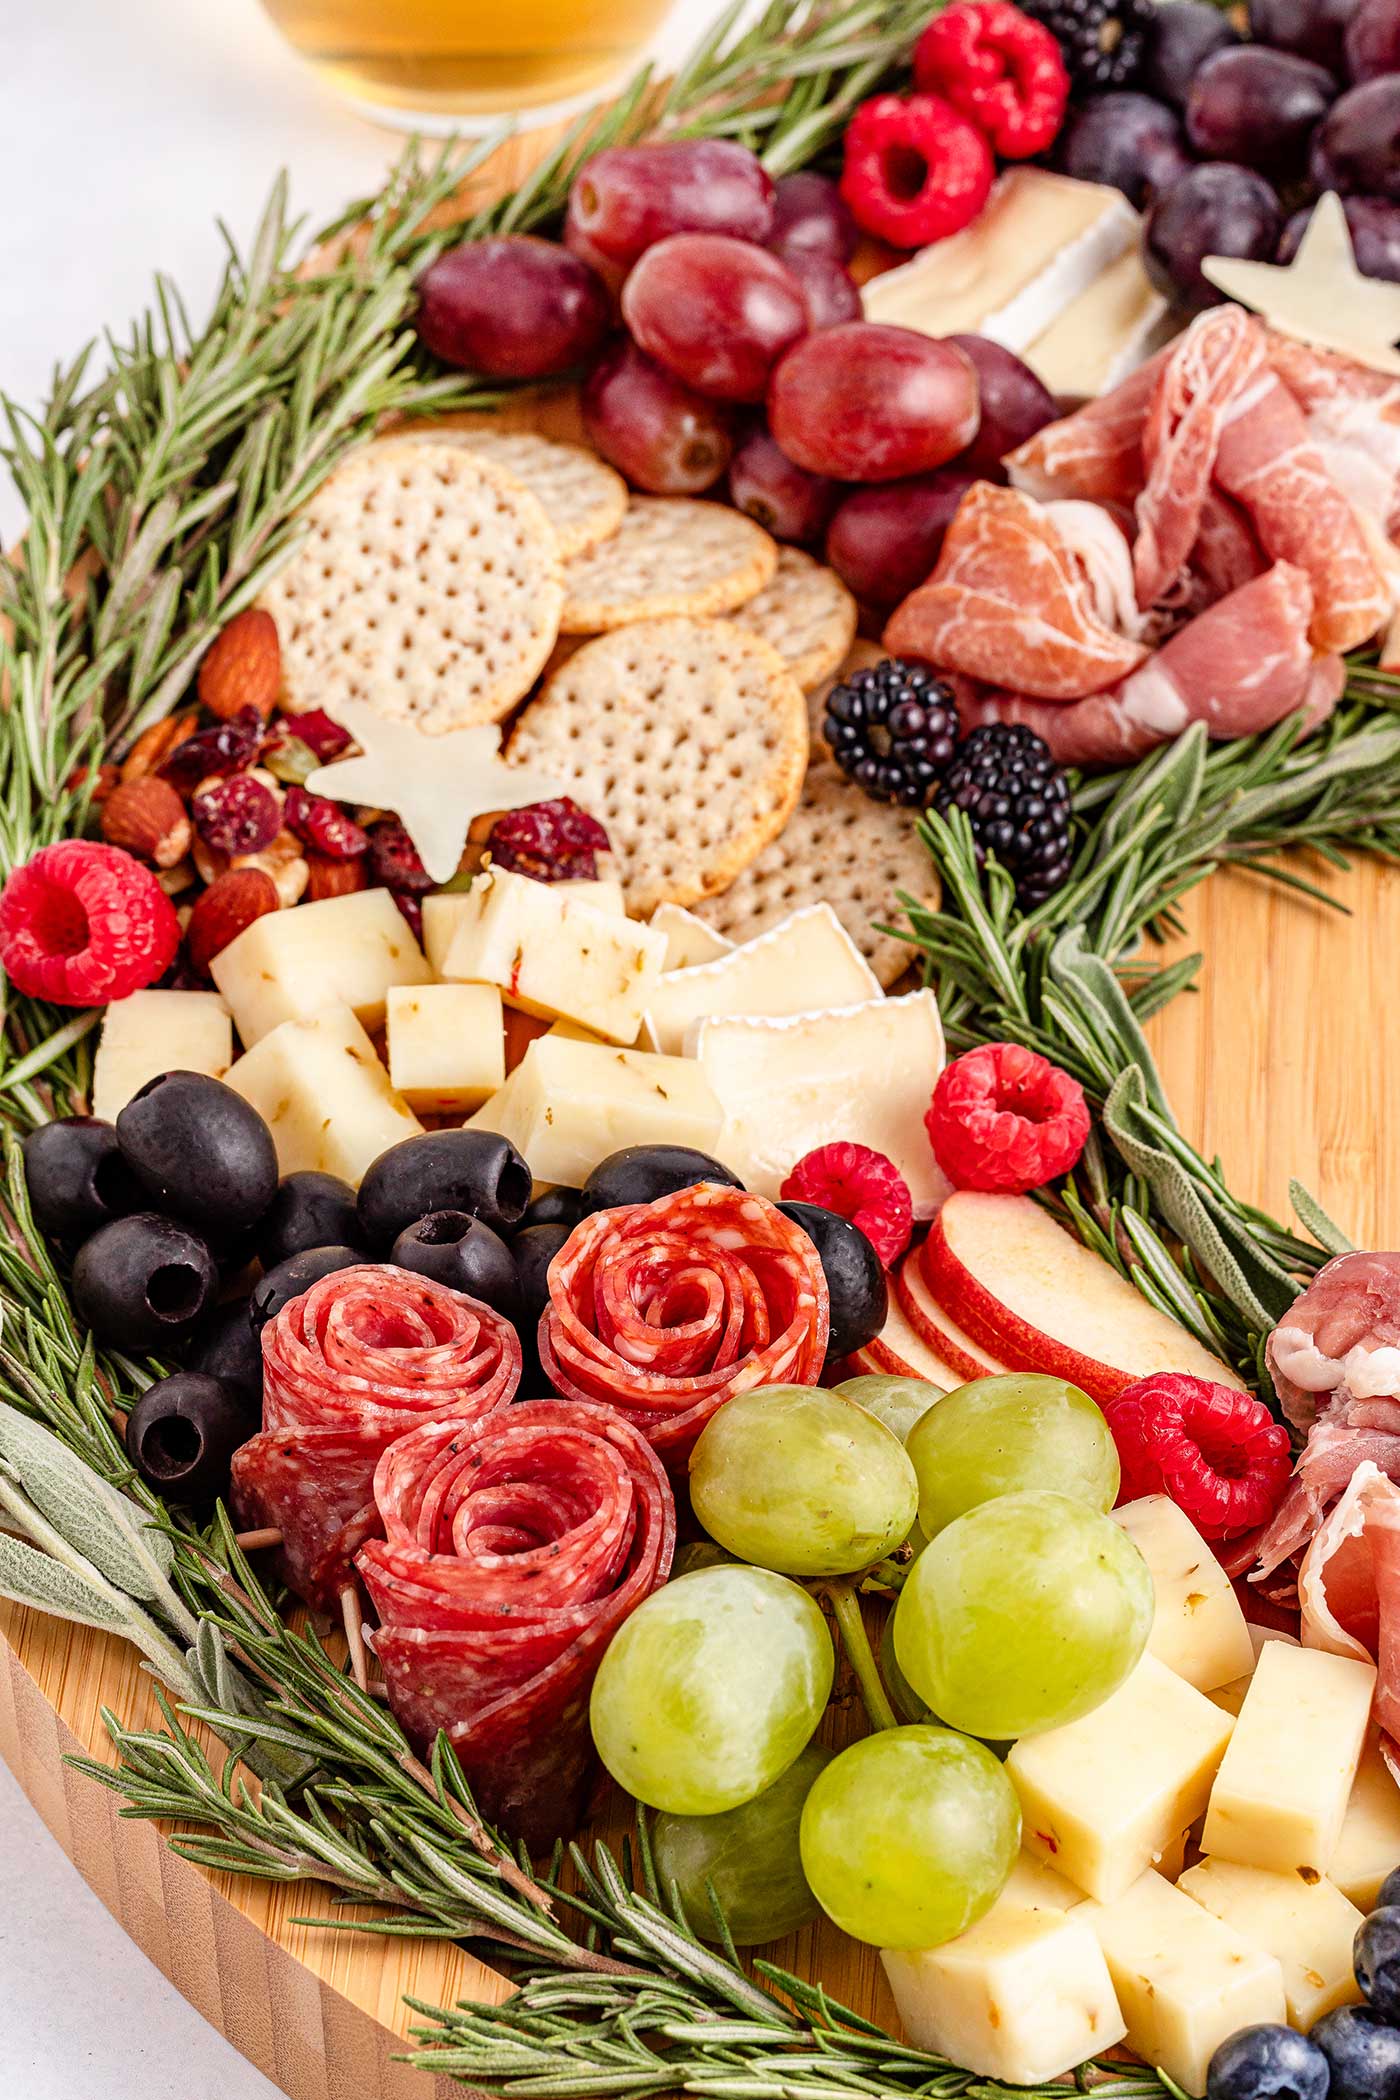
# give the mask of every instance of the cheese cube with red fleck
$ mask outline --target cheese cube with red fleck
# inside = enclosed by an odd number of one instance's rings
[[[496,987],[487,985],[436,984],[389,989],[386,1012],[387,1057],[391,1082],[416,1113],[447,1114],[477,1108],[505,1082],[504,1036],[501,997]]]
[[[1225,1571],[1188,1516],[1165,1493],[1142,1498],[1115,1510],[1113,1516],[1143,1554],[1153,1578],[1156,1606],[1148,1651],[1202,1692],[1208,1693],[1253,1671],[1254,1652],[1246,1619]]]

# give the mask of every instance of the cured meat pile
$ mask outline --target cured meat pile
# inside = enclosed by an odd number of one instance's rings
[[[508,1322],[488,1306],[401,1268],[368,1264],[331,1273],[285,1306],[263,1330],[264,1390],[262,1431],[239,1449],[233,1460],[233,1508],[241,1527],[280,1529],[283,1579],[314,1609],[331,1609],[351,1577],[353,1554],[378,1525],[372,1494],[376,1464],[389,1444],[422,1421],[450,1417],[454,1426],[474,1423],[511,1400],[521,1377],[522,1357],[518,1336]]]
[[[565,1398],[611,1404],[636,1425],[673,1468],[683,1466],[697,1437],[719,1406],[737,1392],[775,1383],[816,1383],[823,1367],[829,1330],[829,1293],[816,1251],[809,1237],[770,1202],[732,1187],[702,1183],[646,1204],[600,1212],[580,1223],[549,1266],[549,1301],[540,1323],[539,1354],[547,1380]]]
[[[363,1546],[357,1563],[381,1622],[369,1637],[383,1666],[391,1707],[410,1739],[424,1753],[445,1728],[484,1815],[536,1849],[577,1828],[593,1766],[587,1713],[592,1679],[609,1641],[628,1614],[668,1577],[675,1543],[675,1508],[663,1465],[644,1437],[610,1408],[550,1400],[524,1403],[466,1427],[449,1418],[415,1429],[383,1453],[374,1476],[374,1495],[384,1534]]]
[[[1111,393],[1039,432],[1006,461],[1013,487],[976,483],[962,500],[933,575],[896,610],[883,636],[891,652],[922,658],[956,679],[964,728],[995,720],[1022,722],[1043,736],[1060,764],[1126,763],[1199,719],[1216,738],[1251,734],[1302,708],[1313,725],[1331,713],[1346,680],[1342,652],[1383,636],[1383,660],[1400,661],[1400,381],[1275,335],[1237,305],[1210,308],[1180,338]]]

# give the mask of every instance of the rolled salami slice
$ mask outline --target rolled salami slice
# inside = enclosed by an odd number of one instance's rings
[[[510,1401],[519,1383],[523,1352],[512,1325],[483,1303],[401,1268],[368,1264],[334,1272],[288,1303],[263,1330],[263,1429],[234,1455],[232,1508],[244,1528],[278,1527],[282,1533],[282,1573],[291,1588],[316,1609],[331,1609],[352,1575],[353,1553],[378,1525],[373,1499],[374,1468],[389,1443],[428,1418],[473,1423]]]
[[[675,1507],[664,1468],[646,1440],[611,1408],[548,1399],[519,1404],[468,1428],[448,1419],[413,1430],[383,1453],[373,1486],[383,1534],[362,1546],[357,1563],[381,1623],[368,1636],[382,1663],[391,1707],[416,1748],[427,1754],[440,1729],[448,1732],[484,1816],[536,1849],[578,1828],[593,1764],[587,1706],[594,1673],[617,1626],[669,1575],[675,1542]]]
[[[816,1249],[804,1231],[768,1201],[732,1187],[701,1183],[651,1202],[597,1213],[578,1225],[549,1267],[549,1302],[540,1320],[539,1353],[545,1375],[562,1397],[610,1403],[633,1421],[673,1469],[684,1464],[699,1433],[720,1405],[736,1393],[775,1382],[814,1383],[823,1369],[829,1330],[829,1294]]]

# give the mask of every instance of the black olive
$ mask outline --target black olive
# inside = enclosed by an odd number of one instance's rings
[[[148,1199],[120,1153],[114,1125],[94,1117],[76,1116],[46,1123],[27,1134],[23,1146],[28,1195],[35,1222],[47,1237],[57,1240],[79,1239],[112,1219],[143,1207]]]
[[[185,1370],[155,1383],[139,1399],[126,1420],[125,1443],[128,1456],[144,1482],[168,1499],[193,1506],[206,1506],[228,1493],[233,1452],[254,1432],[236,1397],[216,1378]]]
[[[562,1224],[572,1229],[584,1215],[583,1197],[580,1189],[560,1185],[547,1190],[529,1204],[520,1221],[519,1232],[544,1224]]]
[[[590,1214],[603,1209],[650,1202],[681,1189],[707,1182],[742,1188],[739,1177],[716,1160],[696,1149],[664,1143],[626,1147],[605,1158],[588,1176],[581,1191],[584,1213]]]
[[[116,1126],[121,1152],[152,1200],[163,1211],[222,1241],[232,1241],[261,1217],[276,1191],[278,1175],[274,1142],[264,1119],[232,1088],[205,1074],[176,1070],[147,1082],[119,1114]]]
[[[493,1308],[514,1325],[520,1320],[522,1307],[518,1272],[510,1248],[491,1228],[462,1212],[445,1210],[431,1213],[399,1233],[388,1258],[393,1264],[465,1294]]]
[[[263,1359],[259,1335],[253,1324],[248,1300],[240,1299],[217,1308],[196,1333],[187,1351],[187,1369],[218,1380],[239,1400],[256,1425],[261,1416]]]
[[[304,1250],[332,1245],[352,1246],[362,1242],[355,1191],[350,1184],[332,1174],[311,1170],[301,1170],[285,1175],[257,1226],[255,1244],[257,1255],[265,1271]]]
[[[179,1224],[147,1211],[112,1221],[98,1229],[81,1247],[73,1269],[72,1296],[79,1317],[104,1342],[129,1350],[150,1350],[185,1337],[213,1299],[216,1282],[215,1265],[205,1242]]]
[[[778,1203],[778,1208],[802,1228],[815,1245],[827,1281],[830,1299],[829,1358],[840,1358],[865,1345],[881,1331],[888,1315],[888,1286],[879,1258],[865,1234],[846,1217],[815,1205],[794,1201]]]
[[[324,1276],[365,1263],[367,1257],[362,1249],[345,1246],[325,1246],[300,1251],[264,1273],[254,1286],[249,1303],[250,1319],[256,1333],[287,1304],[302,1295]]]
[[[517,1234],[512,1246],[522,1300],[521,1332],[534,1330],[548,1301],[547,1272],[549,1264],[570,1236],[571,1228],[563,1223],[543,1223],[532,1226]]]
[[[529,1167],[517,1149],[503,1137],[483,1130],[460,1129],[429,1133],[402,1141],[374,1159],[361,1182],[358,1204],[362,1233],[372,1249],[386,1254],[402,1231],[433,1211],[446,1210],[465,1212],[503,1236],[512,1233],[530,1200],[532,1183]]]

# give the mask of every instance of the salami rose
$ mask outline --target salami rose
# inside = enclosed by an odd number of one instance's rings
[[[625,1617],[668,1577],[675,1543],[675,1510],[665,1471],[646,1440],[612,1409],[547,1399],[520,1404],[467,1428],[449,1419],[415,1429],[383,1453],[373,1487],[383,1533],[362,1547],[357,1564],[381,1622],[370,1637],[383,1667],[391,1707],[411,1740],[426,1754],[441,1729],[448,1733],[484,1815],[536,1849],[577,1828],[593,1764],[587,1712],[591,1683],[606,1646]]]
[[[233,1464],[233,1504],[238,1523],[248,1528],[275,1526],[281,1530],[284,1579],[315,1608],[330,1609],[349,1580],[354,1551],[377,1526],[372,1493],[375,1466],[387,1445],[427,1418],[473,1423],[511,1400],[519,1381],[523,1354],[515,1331],[497,1312],[465,1295],[398,1268],[366,1264],[331,1273],[284,1307],[262,1331],[264,1371],[263,1429],[236,1453]]]
[[[829,1330],[829,1293],[817,1253],[809,1237],[770,1202],[733,1187],[701,1184],[642,1204],[597,1213],[580,1223],[549,1266],[549,1301],[540,1324],[539,1352],[545,1375],[561,1396],[612,1404],[640,1429],[673,1468],[683,1465],[698,1435],[718,1407],[737,1392],[773,1383],[814,1383],[823,1370]]]

